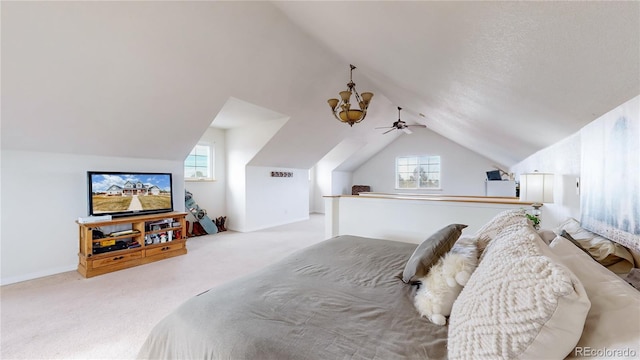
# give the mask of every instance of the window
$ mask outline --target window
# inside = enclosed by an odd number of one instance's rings
[[[184,164],[185,180],[189,181],[200,180],[214,180],[212,162],[212,145],[202,143],[197,145],[196,145],[187,157]]]
[[[422,156],[405,156],[396,158],[396,189],[441,189],[440,178],[440,167],[441,163],[440,156],[433,156],[426,155]]]

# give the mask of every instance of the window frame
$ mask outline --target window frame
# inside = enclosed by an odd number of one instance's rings
[[[215,148],[214,143],[204,142],[198,142],[193,148],[187,156],[183,162],[184,176],[185,181],[195,182],[210,181],[216,181],[214,164]],[[188,166],[187,163],[188,158],[195,152],[198,147],[208,147],[208,160],[207,165],[209,173],[209,177],[187,177],[187,170],[192,168],[197,171],[198,168],[202,168],[202,166],[194,165],[196,166]],[[196,153],[195,156],[199,156]]]
[[[422,154],[424,155],[400,155],[395,157],[395,190],[410,190],[433,191],[442,191],[442,157],[438,155]],[[437,173],[438,187],[420,187],[420,181],[416,179],[416,187],[400,187],[400,175],[410,173],[407,171],[401,171],[400,166],[411,166],[414,164],[400,164],[401,159],[413,160],[416,167],[424,166],[428,167],[437,165],[437,172],[433,171],[427,171],[427,173]],[[426,158],[428,159],[426,163],[421,163],[421,158]],[[437,163],[431,161],[434,157],[438,159]],[[415,174],[415,169],[411,172]]]

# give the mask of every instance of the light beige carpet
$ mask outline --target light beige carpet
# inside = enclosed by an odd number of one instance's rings
[[[1,359],[132,359],[154,325],[176,307],[191,297],[220,284],[232,281],[276,261],[297,250],[324,240],[324,215],[312,214],[308,220],[250,233],[224,232],[218,234],[191,238],[187,242],[188,254],[165,260],[87,279],[75,271],[0,287],[1,320]]]

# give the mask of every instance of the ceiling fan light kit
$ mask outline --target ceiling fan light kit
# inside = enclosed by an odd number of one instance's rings
[[[400,111],[403,109],[400,107],[398,107],[398,120],[393,123],[391,127],[378,127],[375,129],[390,129],[386,131],[382,134],[386,134],[394,130],[401,130],[408,134],[410,134],[413,132],[408,128],[411,127],[421,127],[426,128],[426,125],[420,124],[415,124],[407,125],[405,121],[401,120],[400,115]],[[419,114],[423,116],[425,115]]]
[[[347,85],[349,90],[339,92],[341,100],[334,98],[328,100],[329,105],[335,118],[342,122],[347,123],[351,126],[362,121],[366,116],[368,107],[374,94],[370,92],[365,92],[361,94],[358,93],[355,88],[355,84],[352,79],[352,71],[357,68],[353,65],[350,65],[350,81]],[[355,99],[360,109],[351,109],[351,96],[355,94]]]

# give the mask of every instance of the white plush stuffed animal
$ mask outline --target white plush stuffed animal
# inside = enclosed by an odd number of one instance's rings
[[[414,304],[416,308],[421,315],[426,317],[433,323],[439,325],[446,325],[446,316],[449,316],[454,302],[457,297],[475,269],[478,262],[478,238],[466,237],[458,240],[451,250],[436,262],[425,277],[418,279],[421,283],[415,295]]]

